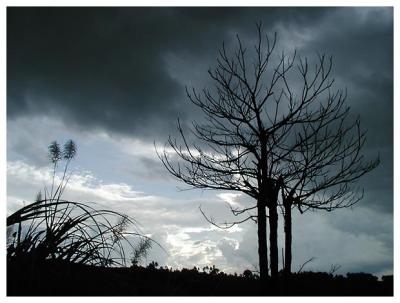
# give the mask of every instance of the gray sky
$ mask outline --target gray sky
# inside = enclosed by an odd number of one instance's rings
[[[365,198],[353,208],[330,213],[312,212],[294,216],[294,270],[311,257],[317,258],[307,269],[328,271],[332,264],[340,264],[342,273],[353,271],[371,272],[380,275],[393,271],[393,10],[389,8],[266,8],[7,8],[7,171],[8,207],[10,211],[22,204],[22,200],[31,201],[39,189],[50,180],[49,167],[46,155],[48,143],[54,140],[62,142],[70,138],[76,141],[79,149],[66,197],[81,201],[93,201],[130,214],[142,224],[142,229],[164,245],[170,254],[154,249],[148,259],[176,267],[215,265],[222,270],[240,272],[257,264],[256,225],[249,223],[229,231],[214,230],[201,216],[198,206],[222,221],[230,217],[225,202],[247,205],[252,202],[246,196],[227,192],[177,191],[180,184],[166,173],[155,154],[153,142],[162,145],[170,134],[176,134],[176,120],[179,116],[185,125],[198,118],[198,111],[185,99],[185,85],[200,88],[212,85],[207,75],[207,69],[215,64],[217,52],[223,41],[230,47],[238,33],[246,44],[255,38],[255,22],[261,21],[265,32],[278,34],[278,49],[291,53],[296,48],[301,55],[314,59],[317,52],[333,55],[334,63],[333,75],[338,86],[348,88],[347,104],[351,106],[353,115],[360,115],[362,128],[368,131],[364,153],[369,160],[380,153],[381,165],[358,183],[365,188]]]

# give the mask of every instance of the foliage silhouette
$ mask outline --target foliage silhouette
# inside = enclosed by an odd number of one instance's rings
[[[69,181],[68,168],[71,160],[75,157],[77,149],[74,141],[68,140],[62,151],[56,140],[49,145],[49,158],[53,165],[52,182],[50,191],[45,187],[44,191],[45,197],[39,192],[35,202],[21,208],[7,217],[7,227],[9,235],[7,249],[7,263],[24,264],[41,264],[46,260],[50,260],[100,266],[109,266],[113,265],[126,266],[128,258],[125,251],[129,249],[136,252],[136,258],[139,258],[150,249],[153,240],[141,234],[135,221],[127,216],[111,210],[96,209],[84,203],[62,200],[61,197]],[[66,161],[60,181],[56,184],[56,171],[58,166],[63,159]],[[139,243],[145,241],[147,245],[138,251],[133,239],[139,238]],[[15,232],[10,232],[14,226],[18,227]]]
[[[98,210],[84,203],[67,201],[60,198],[70,178],[64,166],[62,178],[58,185],[54,181],[50,190],[44,188],[45,199],[40,191],[34,203],[25,206],[7,217],[7,232],[9,241],[7,248],[7,292],[8,296],[35,295],[133,295],[137,296],[148,295],[186,295],[218,296],[245,295],[273,295],[277,294],[286,295],[393,295],[393,276],[384,276],[382,282],[372,275],[363,273],[348,274],[346,278],[331,274],[306,272],[295,274],[288,279],[281,279],[282,275],[278,276],[277,284],[272,284],[269,279],[264,280],[249,270],[245,270],[242,275],[224,273],[214,265],[209,267],[177,270],[166,267],[159,267],[158,262],[151,262],[146,268],[138,265],[155,241],[140,234],[138,230],[131,232],[126,231],[130,226],[137,227],[135,221],[122,214],[108,210]],[[55,170],[62,159],[54,141],[49,150],[52,157]],[[125,252],[127,246],[133,250],[132,267],[126,267],[128,258]],[[64,160],[68,162],[76,152],[76,146],[73,152],[68,152]],[[130,236],[139,237],[139,241],[135,246],[131,241]],[[17,231],[13,232],[10,227],[17,227]],[[56,175],[54,171],[53,181]],[[111,265],[126,266],[117,267]]]
[[[376,277],[364,273],[348,274],[347,277],[318,272],[304,272],[286,277],[280,274],[278,278],[278,284],[275,289],[269,279],[263,283],[248,270],[241,274],[227,274],[220,270],[208,273],[200,270],[196,267],[189,269],[184,268],[179,270],[166,267],[159,267],[152,261],[147,267],[137,266],[129,268],[89,266],[52,260],[46,260],[41,266],[30,272],[12,264],[7,268],[9,279],[7,285],[7,293],[11,296],[17,295],[64,296],[98,296],[102,295],[111,296],[251,296],[269,295],[300,296],[393,296],[393,276],[387,276],[379,282]]]

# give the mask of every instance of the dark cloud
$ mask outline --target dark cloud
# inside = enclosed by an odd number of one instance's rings
[[[222,41],[231,39],[233,33],[254,34],[254,23],[261,19],[267,28],[278,22],[288,22],[298,24],[314,23],[330,11],[326,9],[264,8],[68,8],[8,8],[7,34],[8,68],[8,102],[7,113],[10,120],[16,116],[43,113],[58,117],[71,125],[77,125],[85,129],[101,128],[108,131],[144,137],[164,135],[174,129],[177,115],[190,121],[191,108],[187,106],[184,94],[184,83],[180,83],[170,75],[166,67],[166,54],[174,54],[178,57],[186,55],[192,60],[205,61],[204,72],[206,76],[207,66],[214,61],[216,52]],[[190,63],[185,68],[189,79],[192,72]]]
[[[161,54],[164,46],[162,39],[150,39],[156,35],[154,26],[146,29],[146,24],[142,24],[137,18],[119,18],[118,10],[62,9],[17,9],[9,9],[8,58],[8,114],[12,117],[19,114],[46,113],[56,116],[72,124],[78,124],[85,128],[101,127],[112,131],[143,133],[148,125],[153,124],[161,118],[171,119],[177,114],[176,100],[181,93],[177,83],[170,78],[163,67]],[[161,38],[166,36],[160,33]]]
[[[334,56],[334,74],[340,84],[346,86],[348,90],[348,103],[352,108],[354,114],[360,114],[363,127],[369,131],[368,138],[372,145],[383,144],[393,145],[393,11],[389,8],[380,8],[373,10],[366,8],[353,8],[347,9],[343,8],[332,13],[322,24],[322,28],[312,29],[315,36],[301,51],[306,54],[321,52]]]
[[[374,211],[360,205],[352,210],[347,209],[337,211],[334,215],[326,216],[328,222],[333,228],[348,234],[352,234],[358,237],[363,235],[376,238],[377,241],[381,241],[389,250],[393,250],[393,215],[385,213],[378,214]]]
[[[375,171],[363,178],[360,184],[366,191],[365,205],[379,211],[391,212],[393,208],[393,8],[243,8],[7,8],[7,113],[9,121],[21,116],[47,115],[64,121],[67,125],[87,130],[101,129],[111,134],[129,135],[148,140],[165,140],[167,135],[175,130],[175,121],[178,116],[186,122],[199,118],[185,98],[184,85],[198,84],[200,88],[209,83],[206,79],[208,66],[214,64],[218,48],[223,41],[231,43],[238,32],[246,42],[255,36],[254,22],[261,21],[266,32],[278,31],[281,45],[290,47],[289,52],[296,46],[301,55],[314,56],[318,50],[334,56],[334,75],[339,86],[347,86],[349,95],[348,101],[354,115],[360,114],[362,127],[368,131],[365,153],[369,160],[380,153],[382,163]],[[146,177],[162,176],[154,161],[145,156],[138,160],[155,174]],[[15,150],[24,148],[16,145]]]
[[[366,262],[355,262],[346,267],[346,272],[353,273],[365,272],[366,273],[373,273],[376,275],[383,272],[391,272],[393,269],[393,262],[389,260],[378,260],[380,261]]]

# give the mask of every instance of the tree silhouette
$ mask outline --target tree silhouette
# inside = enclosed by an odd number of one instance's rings
[[[373,169],[379,164],[379,158],[372,161],[365,161],[361,152],[365,142],[365,132],[361,131],[359,118],[353,119],[349,118],[350,108],[344,106],[345,95],[338,91],[335,96],[329,95],[327,105],[323,110],[315,111],[314,116],[310,116],[297,132],[295,141],[282,148],[288,151],[288,155],[284,157],[287,171],[284,175],[284,183],[281,202],[283,210],[285,225],[285,273],[291,273],[292,220],[291,215],[292,207],[297,207],[301,213],[309,209],[317,209],[329,211],[336,209],[350,207],[362,199],[364,193],[353,185],[359,178]],[[307,67],[301,64],[301,73],[303,74]],[[320,57],[321,62],[325,59]]]
[[[219,224],[202,213],[210,223],[225,229],[253,219],[257,224],[260,277],[263,281],[268,276],[267,219],[270,227],[269,240],[271,277],[275,279],[278,274],[278,247],[277,242],[278,206],[285,208],[286,230],[291,230],[291,208],[296,204],[299,208],[308,207],[328,209],[353,204],[345,201],[352,193],[347,185],[375,166],[375,161],[364,164],[363,158],[359,153],[364,141],[364,134],[360,132],[358,118],[355,123],[347,124],[348,108],[344,108],[345,94],[342,90],[332,91],[334,81],[329,78],[333,60],[320,55],[314,69],[310,69],[307,59],[300,59],[296,70],[296,52],[289,57],[283,52],[277,57],[273,56],[277,40],[275,34],[272,40],[267,36],[262,37],[261,24],[257,24],[257,37],[252,54],[243,45],[237,35],[237,47],[232,54],[223,44],[218,54],[216,67],[207,71],[216,86],[212,89],[203,89],[200,93],[193,89],[186,89],[189,100],[203,111],[205,122],[194,123],[187,133],[178,120],[180,140],[170,137],[159,157],[169,172],[183,182],[195,188],[240,191],[255,199],[256,203],[249,207],[237,208],[231,207],[232,215],[239,216],[237,221]],[[292,258],[287,255],[287,262]]]
[[[302,95],[307,95],[310,90],[315,90],[316,77],[320,77],[326,81],[328,88],[324,103],[318,101],[319,109],[312,102],[298,108],[299,112],[304,114],[304,118],[296,123],[291,130],[291,138],[287,137],[281,141],[279,158],[284,162],[285,170],[280,176],[284,179],[281,194],[281,205],[283,209],[285,238],[285,273],[289,274],[291,270],[292,256],[291,252],[292,242],[292,208],[297,207],[301,213],[310,209],[316,209],[330,211],[335,209],[351,207],[363,198],[363,191],[353,185],[359,178],[373,169],[379,164],[379,158],[369,161],[365,161],[362,151],[366,138],[366,132],[361,130],[359,117],[354,118],[350,117],[350,107],[345,105],[347,93],[342,90],[330,91],[335,79],[328,79],[332,66],[332,58],[326,59],[324,55],[320,54],[313,78],[308,78],[309,65],[306,59],[300,60],[298,68],[304,83],[302,90]]]

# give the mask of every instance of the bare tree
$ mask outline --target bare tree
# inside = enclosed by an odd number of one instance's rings
[[[309,112],[308,117],[296,127],[294,140],[287,140],[281,144],[280,156],[285,164],[286,170],[283,175],[284,181],[281,193],[281,204],[283,208],[285,239],[285,266],[284,270],[287,274],[291,272],[292,255],[291,251],[292,243],[292,208],[297,207],[301,213],[309,209],[316,209],[330,211],[335,209],[351,207],[363,198],[363,192],[353,185],[360,177],[374,169],[379,163],[379,158],[372,161],[365,161],[364,157],[361,152],[365,142],[365,132],[361,131],[359,118],[351,119],[350,114],[350,108],[345,106],[346,94],[338,89],[334,94],[328,93],[327,102],[318,109],[312,112],[305,107],[301,111]],[[299,70],[303,77],[304,83],[308,83],[307,74],[308,65],[306,61],[301,61]],[[320,61],[321,67],[325,59],[322,55]],[[332,62],[330,58],[328,67],[330,72]],[[305,86],[304,90],[310,89],[310,86]],[[325,73],[322,68],[321,73]]]
[[[194,89],[186,89],[189,100],[203,111],[205,123],[194,123],[187,133],[178,120],[179,140],[170,137],[163,151],[159,153],[160,159],[171,174],[192,187],[197,188],[240,191],[255,199],[256,203],[250,207],[236,208],[231,207],[232,214],[240,218],[234,222],[219,224],[206,217],[209,222],[220,227],[227,228],[253,219],[258,225],[258,246],[260,278],[265,279],[268,275],[267,224],[268,219],[270,230],[269,244],[271,277],[276,279],[278,272],[278,248],[277,241],[278,219],[278,207],[281,203],[279,193],[283,193],[285,204],[295,198],[302,201],[302,206],[324,207],[336,198],[334,194],[316,203],[312,199],[317,193],[334,186],[351,182],[352,169],[343,167],[342,177],[330,180],[324,178],[324,169],[339,163],[336,159],[347,156],[353,149],[351,144],[341,155],[334,151],[330,155],[327,150],[304,163],[301,157],[310,157],[308,149],[319,149],[319,144],[324,144],[321,136],[327,124],[332,125],[343,118],[335,112],[342,109],[344,99],[340,91],[331,94],[332,81],[328,77],[332,66],[331,62],[321,55],[314,69],[309,69],[307,61],[301,59],[297,70],[295,67],[296,53],[289,57],[282,52],[276,59],[273,55],[276,44],[276,34],[271,41],[268,36],[263,37],[260,24],[257,24],[257,39],[251,56],[248,52],[237,35],[237,49],[231,54],[223,44],[218,56],[216,67],[208,72],[215,84],[214,89],[203,89],[200,93]],[[305,182],[302,177],[302,171],[308,175]],[[189,137],[201,143],[189,142]],[[320,165],[316,163],[317,159],[321,159]],[[339,145],[344,142],[332,141]],[[319,125],[317,131],[311,131]],[[290,207],[296,204],[290,202]]]

